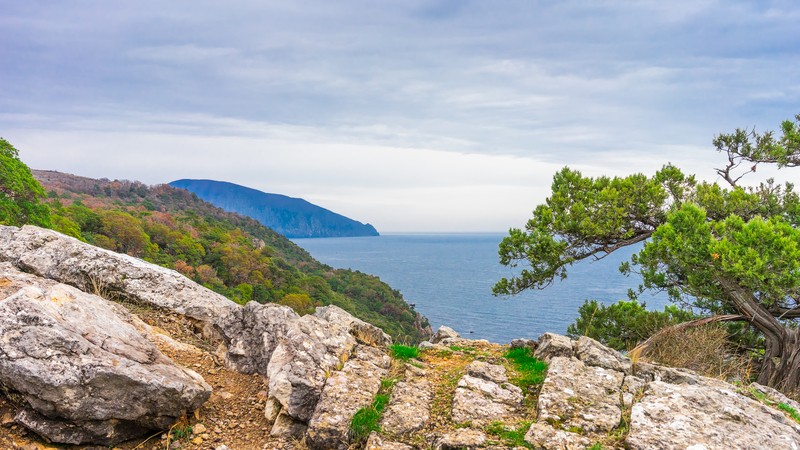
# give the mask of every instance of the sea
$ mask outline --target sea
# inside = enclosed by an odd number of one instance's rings
[[[621,249],[600,260],[582,261],[569,268],[567,280],[557,280],[544,290],[531,290],[515,296],[494,297],[491,288],[500,278],[512,276],[515,272],[499,263],[498,246],[504,235],[500,233],[438,234],[416,233],[412,234],[386,234],[372,237],[292,239],[318,260],[335,268],[351,269],[374,275],[402,293],[405,300],[429,320],[434,330],[444,323],[469,339],[487,339],[493,342],[506,343],[515,338],[536,338],[544,332],[565,333],[568,325],[576,319],[579,307],[589,298],[609,305],[627,297],[628,289],[638,287],[640,279],[633,275],[627,278],[617,270],[621,262],[628,260],[640,247]],[[662,309],[669,302],[665,294],[640,296],[649,309]]]

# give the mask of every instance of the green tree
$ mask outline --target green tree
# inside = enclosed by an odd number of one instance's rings
[[[620,268],[624,273],[640,273],[643,281],[641,289],[665,290],[674,301],[710,315],[737,314],[764,336],[765,350],[757,381],[788,392],[800,388],[800,334],[796,321],[800,316],[800,202],[792,184],[779,185],[770,180],[756,187],[746,188],[737,185],[741,178],[761,164],[776,164],[780,167],[795,167],[800,159],[799,114],[794,122],[784,121],[779,139],[771,132],[761,133],[740,130],[714,138],[716,149],[727,156],[728,164],[718,171],[729,187],[699,181],[669,164],[651,177],[639,174],[622,177],[583,177],[580,172],[565,168],[554,176],[551,196],[536,208],[525,229],[511,229],[499,248],[501,264],[513,267],[525,265],[517,276],[499,281],[494,288],[495,294],[514,294],[529,288],[544,288],[556,278],[566,278],[568,266],[579,260],[602,257],[622,247],[646,241],[642,250]]]
[[[18,157],[18,150],[4,139],[0,138],[0,224],[19,226],[26,224],[31,224],[48,227],[50,226],[49,208],[40,201],[47,195],[39,182],[34,179],[30,170]]]

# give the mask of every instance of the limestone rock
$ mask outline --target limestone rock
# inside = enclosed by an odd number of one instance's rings
[[[353,336],[331,327],[328,322],[314,315],[306,315],[287,324],[286,333],[273,352],[267,368],[267,377],[269,381],[269,396],[281,404],[282,411],[298,421],[308,422],[311,418],[324,387],[327,375],[343,365],[357,343]]]
[[[298,420],[281,411],[276,418],[270,431],[270,436],[274,437],[289,438],[293,438],[298,439],[306,433],[307,427],[306,423]]]
[[[794,400],[789,398],[782,393],[773,388],[766,386],[754,382],[749,385],[749,388],[767,396],[771,400],[777,403],[781,403],[785,404],[799,412],[800,412],[800,403]]]
[[[501,420],[516,411],[522,406],[523,396],[521,389],[509,383],[503,366],[495,365],[479,361],[475,361],[467,367],[467,372],[458,383],[453,401],[452,416],[454,422],[461,423],[469,421],[482,422]]]
[[[568,337],[552,333],[544,333],[539,338],[537,348],[533,355],[537,358],[546,361],[554,357],[571,357],[573,354],[573,343]]]
[[[287,332],[289,324],[300,317],[290,308],[282,305],[272,304],[260,304],[256,302],[249,302],[243,307],[233,310],[228,314],[217,319],[217,327],[226,339],[227,347],[223,349],[223,356],[227,361],[229,366],[242,373],[250,374],[255,373],[266,375],[269,362],[280,341]]]
[[[624,375],[622,373],[599,367],[586,366],[583,362],[574,358],[554,357],[550,361],[549,369],[538,399],[539,421],[550,421],[560,423],[565,428],[577,427],[587,432],[607,432],[618,426],[621,418],[620,395]]]
[[[307,443],[311,449],[328,450],[346,450],[349,446],[348,432],[352,418],[359,409],[370,405],[381,384],[381,380],[388,372],[391,358],[373,347],[358,345],[355,350],[354,357],[346,362],[340,371],[333,372],[327,380],[313,415],[309,422],[306,438]]]
[[[211,389],[196,373],[176,366],[130,324],[134,319],[126,310],[99,297],[82,292],[72,287],[18,272],[9,263],[0,264],[0,276],[6,286],[0,299],[0,384],[21,394],[26,403],[16,417],[17,421],[52,441],[71,444],[96,443],[108,445],[143,434],[150,429],[166,429],[180,416],[199,407],[210,395]],[[9,286],[17,287],[26,285],[9,295]]]
[[[400,435],[420,430],[430,418],[430,409],[434,394],[433,386],[427,379],[427,371],[408,365],[405,374],[405,379],[394,386],[389,404],[384,412],[382,423],[382,428],[385,432],[395,435]]]
[[[630,408],[636,399],[641,396],[646,388],[648,383],[645,379],[631,375],[626,375],[623,382],[622,389],[622,395],[623,403],[625,408]]]
[[[365,450],[414,450],[414,448],[408,445],[401,443],[392,442],[387,440],[384,440],[381,436],[374,432],[372,432],[369,437],[365,446]]]
[[[392,340],[390,336],[377,327],[361,320],[353,316],[342,309],[334,305],[330,305],[323,307],[317,308],[314,315],[328,322],[331,326],[339,328],[352,335],[359,343],[370,346],[379,347],[387,347],[392,344]]]
[[[486,442],[486,435],[481,431],[469,428],[454,430],[443,435],[437,440],[435,450],[469,450],[483,447]]]
[[[432,337],[431,336],[430,342],[435,344],[440,343],[445,339],[450,338],[460,338],[460,335],[456,331],[449,327],[442,325]]]
[[[650,382],[644,397],[632,407],[630,431],[625,443],[633,450],[646,449],[731,449],[735,448],[792,449],[800,448],[800,425],[788,419],[783,413],[736,393],[732,386],[711,386],[704,384],[689,384],[675,385],[659,381]]]
[[[581,435],[567,431],[562,430],[558,430],[548,425],[540,423],[533,423],[523,439],[536,449],[551,450],[584,450],[592,445],[592,442],[587,438]]]
[[[630,359],[626,357],[614,350],[601,344],[595,340],[585,336],[581,336],[574,345],[575,357],[589,366],[594,366],[631,374],[632,366]]]
[[[216,318],[225,316],[239,307],[227,298],[195,283],[175,271],[151,264],[130,256],[95,247],[68,236],[47,229],[26,225],[21,228],[0,226],[0,261],[7,261],[26,272],[73,286],[91,292],[98,291],[170,310],[206,323],[214,323]]]
[[[513,339],[509,344],[509,348],[513,349],[520,348],[527,348],[531,350],[531,352],[535,351],[539,343],[531,339],[519,338],[517,339]]]

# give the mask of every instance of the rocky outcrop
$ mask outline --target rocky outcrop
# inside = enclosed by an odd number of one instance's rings
[[[540,423],[534,423],[529,429],[525,436],[525,441],[537,449],[579,450],[584,450],[588,448],[592,445],[592,441],[586,437],[579,434],[558,429],[546,424]]]
[[[520,388],[510,383],[506,374],[506,369],[502,366],[479,361],[475,361],[467,367],[467,372],[458,383],[453,402],[452,416],[454,422],[459,423],[469,422],[476,423],[486,423],[504,419],[522,407],[523,396]]]
[[[393,388],[389,405],[387,407],[381,424],[384,431],[393,435],[402,435],[421,430],[430,417],[430,406],[434,396],[433,387],[428,378],[428,372],[424,369],[409,364],[406,367],[404,379],[396,384]]]
[[[130,256],[95,247],[57,232],[32,226],[16,227],[0,226],[0,261],[8,261],[23,271],[73,286],[88,292],[99,293],[106,297],[121,298],[170,310],[207,324],[215,324],[221,318],[225,317],[239,307],[226,298],[195,283],[175,271],[151,264]]]
[[[319,449],[332,450],[337,449],[344,450],[350,447],[349,430],[352,418],[359,409],[370,405],[389,369],[390,357],[375,348],[362,345],[357,345],[353,357],[346,362],[341,370],[334,372],[328,377],[313,415],[309,422],[306,438],[309,447]]]
[[[622,415],[620,400],[620,392],[625,374],[600,367],[588,366],[576,358],[555,357],[551,359],[547,377],[542,387],[538,400],[539,420],[561,425],[564,429],[578,429],[589,432],[607,432],[618,426]]]
[[[21,273],[7,263],[1,263],[0,269],[0,384],[19,394],[24,402],[16,417],[16,421],[52,441],[75,444],[90,442],[110,445],[155,429],[168,428],[176,419],[200,406],[210,395],[211,389],[196,373],[175,365],[139,333],[132,323],[135,319],[125,310],[98,297],[68,286]]]
[[[632,450],[657,449],[722,449],[745,448],[792,449],[800,448],[800,425],[788,418],[780,411],[738,394],[733,386],[725,386],[715,382],[708,384],[704,383],[675,385],[659,381],[649,383],[642,399],[632,407],[630,432],[625,442]]]
[[[90,442],[107,446],[149,430],[168,428],[176,419],[203,404],[211,388],[194,372],[176,365],[162,354],[193,352],[214,362],[205,339],[202,349],[174,340],[145,324],[118,305],[81,289],[154,307],[148,311],[170,311],[169,316],[196,325],[196,330],[220,345],[217,355],[230,367],[261,383],[248,402],[270,420],[257,428],[271,444],[270,435],[304,439],[312,450],[349,448],[349,425],[356,411],[372,403],[384,377],[398,377],[381,423],[381,431],[370,436],[365,448],[409,449],[416,448],[504,449],[493,422],[500,421],[507,430],[535,419],[524,439],[536,449],[577,449],[614,439],[614,445],[635,449],[800,448],[800,426],[772,404],[800,410],[798,403],[767,387],[739,388],[683,370],[636,362],[588,338],[572,339],[548,332],[536,342],[518,340],[513,346],[530,349],[550,366],[539,393],[515,387],[516,368],[504,358],[504,346],[463,338],[447,327],[440,328],[421,363],[391,370],[386,347],[392,342],[385,333],[332,305],[302,318],[286,307],[251,303],[242,307],[172,272],[126,256],[102,250],[44,229],[0,227],[0,261],[0,295],[0,386],[17,401],[13,415],[3,409],[0,427],[14,421],[51,440],[66,443]],[[228,418],[213,425],[229,427],[238,425]],[[189,330],[190,342],[201,341]]]

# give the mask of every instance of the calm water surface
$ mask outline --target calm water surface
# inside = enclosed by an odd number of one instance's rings
[[[416,309],[429,319],[434,330],[445,323],[466,337],[488,339],[495,342],[507,342],[517,337],[535,338],[545,331],[564,333],[577,316],[578,307],[587,299],[596,299],[604,303],[612,303],[627,297],[627,289],[638,286],[639,278],[622,276],[618,270],[619,263],[630,258],[635,249],[624,249],[598,261],[584,261],[572,267],[565,281],[555,282],[545,290],[528,292],[512,297],[494,297],[491,292],[492,285],[503,276],[509,277],[513,272],[499,264],[497,250],[503,234],[390,234],[377,237],[306,239],[293,240],[320,261],[336,268],[347,268],[379,276],[384,282],[401,291],[406,301],[416,305]],[[643,297],[650,309],[662,309],[667,302],[665,296]]]

